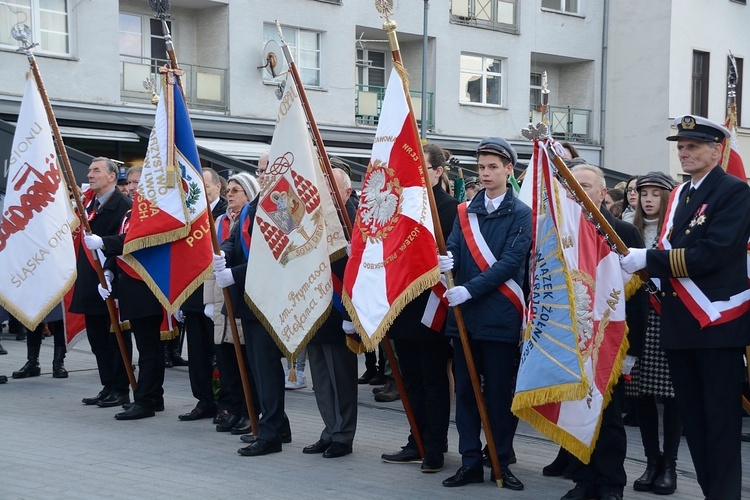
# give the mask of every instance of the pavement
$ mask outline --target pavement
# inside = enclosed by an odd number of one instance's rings
[[[484,483],[449,489],[440,484],[461,466],[455,420],[451,421],[444,471],[434,474],[421,474],[419,464],[394,465],[382,462],[379,455],[396,451],[405,443],[409,427],[400,402],[375,403],[369,385],[360,385],[358,427],[352,455],[335,459],[302,454],[302,448],[318,440],[322,427],[308,371],[308,388],[286,392],[286,410],[291,422],[293,442],[283,446],[283,452],[261,457],[241,457],[235,451],[243,445],[237,436],[216,432],[209,419],[192,422],[179,422],[177,416],[192,409],[195,403],[189,387],[187,366],[166,369],[165,410],[152,418],[135,421],[117,421],[112,416],[121,409],[81,405],[81,398],[94,396],[100,389],[94,357],[85,339],[72,348],[65,363],[71,375],[66,379],[51,378],[52,348],[52,337],[44,339],[41,354],[42,376],[12,381],[0,386],[0,499],[62,499],[135,498],[226,499],[231,498],[294,499],[342,498],[365,499],[477,498],[490,496],[517,499],[558,499],[574,485],[568,479],[543,477],[540,469],[554,459],[558,447],[521,421],[513,444],[519,462],[510,468],[526,487],[518,492],[495,488],[486,469]],[[634,492],[631,485],[646,467],[638,428],[627,426],[628,450],[625,466],[628,477],[625,499],[655,499],[655,494]],[[671,499],[703,499],[684,438],[678,462],[678,489]],[[2,344],[10,353],[0,357],[0,373],[9,376],[23,365],[26,355],[25,343],[6,333]],[[750,443],[742,443],[743,468],[750,471]],[[742,495],[750,499],[750,476],[744,476]],[[750,432],[750,419],[744,419],[744,432]],[[360,357],[360,373],[364,372],[364,357]]]

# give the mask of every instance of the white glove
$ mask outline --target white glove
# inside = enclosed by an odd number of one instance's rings
[[[214,271],[217,273],[226,269],[226,262],[225,255],[222,250],[219,255],[213,254]]]
[[[446,255],[442,255],[438,254],[438,265],[440,273],[444,273],[448,271],[452,271],[454,264],[454,260],[451,252],[448,250]]]
[[[350,321],[344,320],[342,323],[342,327],[343,331],[347,334],[352,334],[356,333],[356,331],[352,322]]]
[[[631,273],[628,273],[621,268],[621,276],[623,281],[623,285],[627,285],[627,283],[629,283],[633,276]]]
[[[625,360],[624,358],[623,362],[622,375],[630,375],[632,369],[638,358],[634,356],[630,355],[626,355]]]
[[[85,246],[90,250],[97,250],[103,248],[103,241],[101,237],[95,234],[85,234],[84,239]]]
[[[177,310],[174,314],[174,318],[180,323],[184,323],[185,319],[185,315],[183,311],[180,309],[181,310]]]
[[[106,301],[111,294],[112,288],[111,279],[110,275],[113,273],[107,269],[104,273],[105,277],[106,284],[106,288],[102,287],[102,285],[98,283],[97,288],[98,292],[102,299]]]
[[[351,242],[348,242],[346,247],[346,251],[347,257],[350,257],[351,255],[351,251],[352,247]]]
[[[620,260],[621,268],[626,272],[631,274],[646,267],[646,257],[647,249],[637,248],[628,248],[629,253],[625,256],[622,256]]]
[[[217,285],[221,288],[225,288],[230,286],[235,283],[232,273],[231,269],[226,269],[226,268],[222,270],[215,273]]]
[[[204,309],[204,315],[213,320],[214,306],[214,304],[205,304]]]
[[[463,303],[472,298],[472,297],[466,288],[462,286],[457,286],[450,289],[445,292],[444,297],[448,300],[449,306],[454,307],[459,305]]]

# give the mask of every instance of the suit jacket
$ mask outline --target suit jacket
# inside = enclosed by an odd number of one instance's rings
[[[673,250],[648,250],[646,271],[652,276],[661,278],[661,341],[663,349],[687,349],[741,347],[750,344],[750,314],[745,314],[734,320],[701,329],[700,325],[675,292],[668,277],[685,277],[684,272],[711,301],[721,301],[748,289],[747,264],[747,245],[750,234],[750,187],[744,182],[726,173],[717,165],[707,175],[688,203],[684,202],[688,187],[683,188],[675,213],[672,232],[668,237]]]
[[[108,313],[105,302],[101,300],[97,290],[99,282],[98,276],[89,262],[86,252],[90,252],[83,243],[83,238],[81,238],[77,259],[77,277],[74,287],[73,296],[69,310],[74,313],[107,315]],[[90,222],[92,233],[101,236],[119,235],[122,219],[132,205],[132,201],[116,188],[108,200],[98,209],[96,214]]]

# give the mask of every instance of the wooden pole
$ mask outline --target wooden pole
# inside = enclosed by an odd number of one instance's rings
[[[30,63],[31,70],[40,93],[53,134],[69,185],[74,187],[73,197],[76,203],[78,217],[85,232],[91,235],[91,228],[75,180],[69,158],[62,139],[51,104],[33,53],[29,50],[24,50]],[[115,306],[114,299],[110,296],[105,301],[111,322],[131,387],[134,393],[137,385],[132,368],[132,364],[123,336]],[[102,287],[106,288],[107,284],[103,269],[96,251],[91,251],[93,266]]]

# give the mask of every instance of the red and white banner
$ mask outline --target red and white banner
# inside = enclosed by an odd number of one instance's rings
[[[269,162],[258,199],[249,252],[247,277],[244,286],[250,306],[278,344],[285,356],[292,358],[304,347],[327,317],[332,306],[333,288],[330,260],[344,256],[347,243],[314,147],[311,140],[299,94],[292,78],[288,77],[280,105],[269,157]]]
[[[51,130],[35,80],[28,78],[9,158],[8,180],[0,224],[0,304],[28,328],[33,330],[55,306],[61,302],[66,292],[76,279],[76,262],[72,236],[78,222],[73,214],[61,171],[58,166]]]
[[[731,136],[723,141],[723,151],[722,166],[726,172],[739,178],[744,181],[747,181],[745,169],[739,150],[737,140],[737,125],[736,112],[732,112],[730,108],[730,112],[725,125],[730,132]]]
[[[421,146],[407,101],[402,79],[395,68],[391,73],[373,146],[371,159],[364,180],[352,236],[352,247],[344,278],[343,301],[366,348],[374,350],[404,306],[425,290],[439,282],[436,244],[427,191],[429,187],[424,176],[419,151]]]

